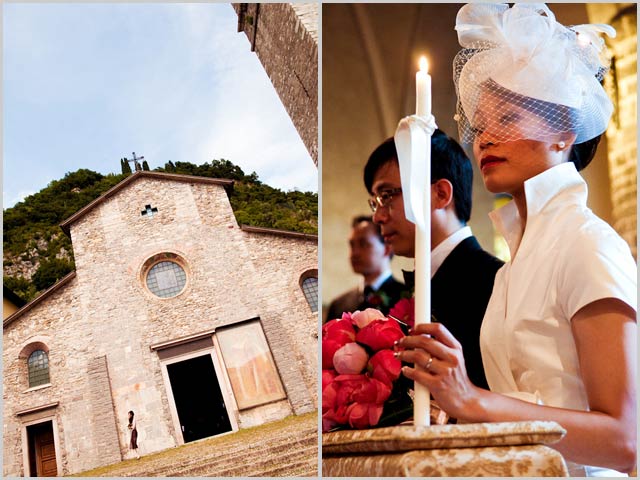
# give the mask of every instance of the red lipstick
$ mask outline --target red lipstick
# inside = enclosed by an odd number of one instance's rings
[[[486,156],[481,159],[480,166],[481,170],[484,170],[485,168],[489,168],[498,164],[506,161],[506,159],[499,157],[498,157],[490,155]]]

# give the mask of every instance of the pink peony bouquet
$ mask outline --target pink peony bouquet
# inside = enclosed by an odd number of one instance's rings
[[[396,424],[410,416],[412,403],[409,394],[409,385],[401,375],[401,362],[394,355],[394,343],[407,333],[406,329],[413,326],[413,299],[402,299],[390,310],[388,318],[378,310],[372,308],[343,314],[342,318],[329,321],[322,327],[322,394],[323,432],[344,428],[362,429],[387,423]]]

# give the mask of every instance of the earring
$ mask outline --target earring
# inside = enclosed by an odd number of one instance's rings
[[[564,149],[566,145],[564,141],[560,141],[558,144],[558,148],[559,150],[563,150]]]

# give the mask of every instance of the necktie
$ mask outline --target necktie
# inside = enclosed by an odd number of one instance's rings
[[[415,286],[415,272],[413,271],[408,271],[402,270],[402,271],[404,282],[407,288],[413,291]]]

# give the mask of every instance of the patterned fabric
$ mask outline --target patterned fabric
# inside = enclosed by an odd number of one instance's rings
[[[562,456],[555,450],[543,445],[526,445],[522,446],[419,450],[401,453],[376,455],[331,457],[322,459],[322,467],[323,477],[347,477],[351,476],[366,477],[436,477],[440,476],[455,477],[485,476],[492,477],[524,476],[529,477],[567,477],[568,473]]]
[[[450,449],[454,448],[546,444],[557,443],[567,432],[555,422],[535,421],[518,422],[432,425],[428,427],[402,426],[363,430],[340,431],[323,434],[323,454],[367,453],[392,452],[428,449]]]
[[[364,477],[403,476],[415,477],[438,476],[568,476],[567,467],[563,458],[557,451],[545,445],[558,442],[567,432],[555,422],[532,421],[528,422],[514,422],[448,425],[436,425],[429,427],[402,426],[367,430],[343,431],[323,434],[323,476],[360,476]]]

